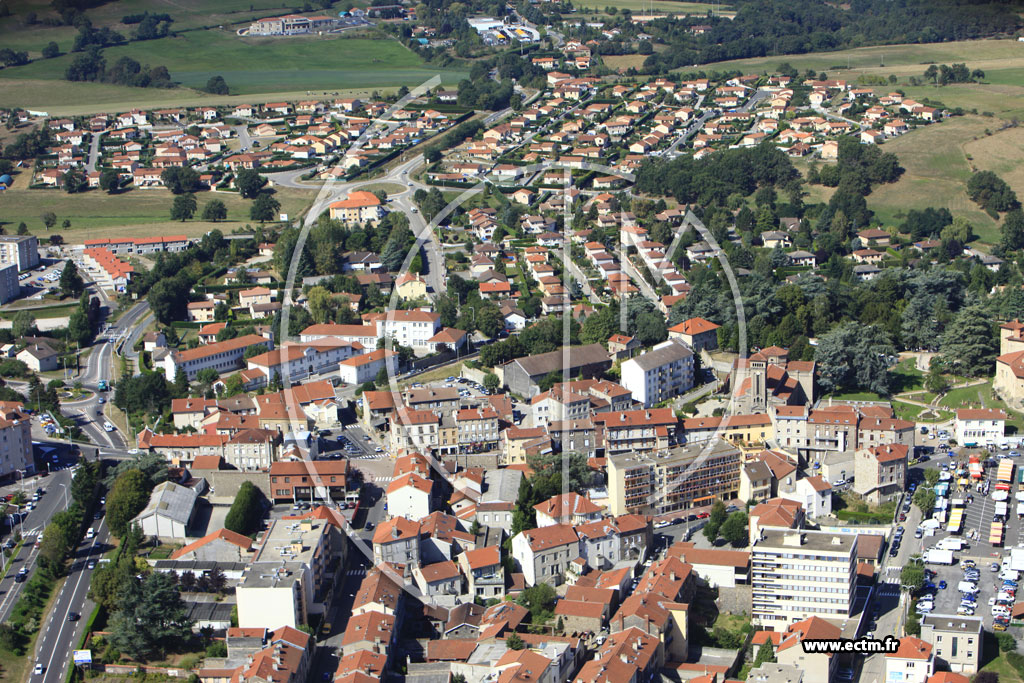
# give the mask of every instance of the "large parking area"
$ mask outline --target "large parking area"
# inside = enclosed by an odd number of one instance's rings
[[[57,287],[64,267],[64,261],[59,260],[48,264],[44,261],[34,269],[27,270],[19,274],[19,280],[22,296],[29,298],[40,298],[50,288]]]

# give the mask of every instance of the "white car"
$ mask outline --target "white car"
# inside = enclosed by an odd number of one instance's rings
[[[104,424],[104,428],[106,432],[111,432],[115,430],[115,428],[111,423],[107,422]]]

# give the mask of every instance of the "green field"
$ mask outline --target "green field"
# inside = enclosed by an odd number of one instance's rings
[[[701,66],[706,70],[740,70],[751,74],[774,70],[780,63],[787,62],[799,70],[813,69],[827,71],[829,78],[843,78],[853,80],[860,74],[872,74],[884,76],[895,74],[899,77],[922,74],[928,63],[943,63],[966,62],[970,69],[981,68],[987,73],[1024,68],[1024,44],[1010,39],[922,44],[911,44],[867,47],[836,51],[724,61]]]
[[[394,40],[381,38],[269,38],[251,39],[241,38],[229,31],[208,30],[187,33],[183,35],[107,48],[103,53],[108,65],[122,56],[128,56],[144,64],[167,66],[174,80],[185,87],[196,88],[204,86],[211,76],[222,74],[234,94],[244,94],[306,90],[330,90],[381,86],[416,85],[438,74],[449,84],[464,76],[461,72],[443,71],[425,66],[415,54]],[[2,70],[4,79],[61,80],[73,57],[65,55],[49,60],[39,60],[24,66]],[[8,102],[29,107],[33,102]]]
[[[221,199],[228,208],[228,220],[214,224],[196,220],[182,222],[169,220],[169,212],[173,199],[169,191],[158,189],[137,189],[113,196],[98,190],[92,190],[82,194],[71,195],[59,190],[28,190],[10,189],[3,194],[4,211],[0,223],[10,235],[19,222],[25,222],[30,231],[44,238],[47,233],[40,217],[45,211],[52,211],[58,216],[57,225],[52,232],[60,233],[69,243],[86,239],[140,236],[139,226],[145,225],[143,235],[173,234],[200,235],[216,227],[226,233],[250,222],[248,212],[252,202],[229,192],[197,192],[198,215],[211,198]],[[281,212],[298,217],[310,204],[316,192],[279,187],[276,197],[282,206]],[[59,227],[65,218],[72,220],[70,230]]]
[[[966,193],[966,183],[972,172],[963,146],[975,139],[984,137],[986,128],[994,126],[991,119],[975,116],[964,116],[919,129],[884,144],[884,151],[896,153],[906,173],[895,183],[877,186],[868,197],[868,205],[885,225],[899,223],[907,210],[931,207],[946,207],[956,215],[962,215],[970,221],[983,242],[992,243],[998,240],[998,227],[995,221],[970,200]],[[974,162],[979,169],[989,169],[986,158],[976,158]],[[1018,191],[1024,191],[1024,186],[1018,185]]]

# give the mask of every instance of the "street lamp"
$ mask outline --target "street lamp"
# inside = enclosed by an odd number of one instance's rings
[[[59,482],[58,486],[65,490],[64,491],[65,506],[65,510],[68,509],[69,505],[68,492],[67,485]]]

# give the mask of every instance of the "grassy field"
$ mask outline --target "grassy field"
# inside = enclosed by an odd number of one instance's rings
[[[443,71],[425,66],[415,54],[394,40],[381,37],[349,38],[345,37],[241,38],[231,31],[207,30],[187,33],[177,36],[107,48],[103,53],[109,65],[124,55],[144,63],[167,66],[174,81],[191,88],[203,87],[211,76],[222,74],[234,94],[288,91],[303,89],[315,90],[419,84],[438,73],[449,84],[464,76],[461,72]],[[61,80],[73,56],[65,55],[49,60],[38,60],[22,67],[4,69],[4,79]]]
[[[975,227],[975,231],[984,242],[993,243],[998,240],[998,227],[995,221],[970,200],[966,193],[966,183],[972,172],[964,146],[984,137],[986,128],[993,126],[993,120],[977,116],[963,116],[919,129],[884,144],[884,151],[896,153],[906,173],[895,183],[877,186],[868,197],[868,204],[882,222],[888,224],[899,223],[907,210],[931,207],[946,207],[956,215],[964,215]],[[981,169],[988,168],[988,159],[982,155],[975,155],[974,163]],[[1017,188],[1024,192],[1024,181]]]
[[[730,8],[708,3],[674,1],[676,0],[573,0],[572,4],[579,8],[588,9],[603,10],[608,7],[613,7],[619,10],[628,10],[636,14],[644,14],[650,12],[657,14],[665,13],[682,14],[696,14],[703,15],[712,10],[726,10]]]
[[[612,55],[602,56],[602,59],[608,68],[619,71],[625,71],[631,68],[640,68],[643,64],[647,57],[646,55],[633,54],[629,55]]]
[[[172,234],[201,235],[215,227],[226,233],[249,222],[249,209],[252,202],[229,192],[201,192],[197,194],[198,214],[211,198],[221,199],[228,208],[228,220],[214,224],[196,220],[183,222],[168,220],[173,196],[166,190],[134,190],[112,196],[97,190],[71,196],[59,190],[25,190],[11,189],[4,193],[4,212],[0,220],[9,233],[23,220],[31,232],[45,238],[47,233],[40,217],[45,211],[53,211],[59,217],[54,232],[58,232],[70,243],[85,239],[140,236],[140,226],[144,226],[144,235]],[[278,188],[276,197],[281,204],[281,212],[298,217],[310,204],[316,192],[289,188]],[[70,230],[59,228],[65,217],[71,220]]]
[[[1010,39],[997,40],[960,41],[944,43],[876,46],[829,52],[821,52],[802,55],[787,55],[726,61],[701,66],[707,70],[738,70],[755,73],[774,70],[780,62],[787,62],[801,71],[808,69],[825,70],[830,78],[856,79],[861,74],[909,76],[922,74],[928,63],[943,63],[966,62],[970,69],[981,68],[987,73],[1024,68],[1024,44]]]
[[[1007,434],[1019,434],[1024,433],[1024,416],[1008,409],[1005,403],[993,393],[991,380],[982,384],[950,390],[939,402],[940,406],[954,410],[960,408],[984,408],[1004,410],[1007,414]]]
[[[998,673],[999,683],[1021,683],[1024,681],[1015,669],[1007,662],[1005,654],[1000,653],[999,656],[989,661],[982,667],[982,671]]]
[[[927,408],[893,399],[892,406],[897,418],[917,422],[945,422],[953,418],[954,414],[952,411],[940,410],[932,412]]]

